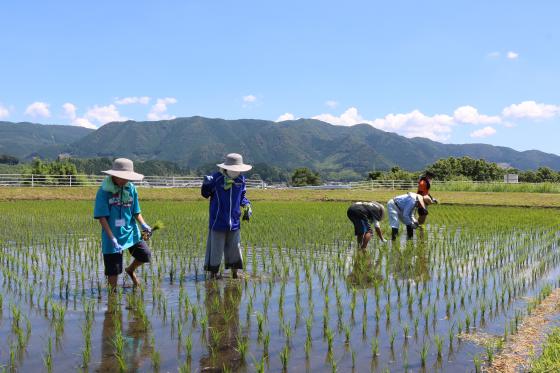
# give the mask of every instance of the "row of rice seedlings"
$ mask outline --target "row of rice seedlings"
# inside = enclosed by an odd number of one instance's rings
[[[245,243],[244,252],[253,275],[264,277],[258,286],[252,281],[241,281],[244,291],[243,305],[248,327],[257,312],[262,315],[259,334],[262,346],[270,344],[269,303],[277,304],[274,311],[280,320],[278,327],[285,341],[297,338],[300,319],[310,320],[311,326],[305,328],[306,346],[312,344],[316,334],[323,335],[324,351],[332,351],[338,343],[354,344],[353,335],[360,334],[366,341],[374,329],[375,339],[392,341],[416,339],[422,324],[426,336],[439,330],[453,330],[452,325],[469,330],[509,311],[509,305],[536,285],[541,277],[558,262],[550,249],[550,233],[527,226],[528,236],[503,227],[512,222],[484,228],[472,219],[472,213],[464,214],[461,230],[454,229],[453,222],[463,209],[459,208],[447,217],[430,216],[436,223],[426,231],[431,239],[384,248],[374,247],[371,264],[357,258],[357,267],[350,271],[346,258],[353,247],[336,232],[348,231],[347,222],[338,220],[326,238],[316,241],[309,240],[320,228],[318,224],[280,218],[274,230],[267,224],[253,224],[244,231]],[[84,242],[68,236],[48,236],[43,242],[26,236],[17,247],[2,246],[7,259],[2,262],[2,274],[10,295],[20,296],[24,293],[38,307],[51,311],[59,306],[49,300],[55,296],[62,299],[83,301],[89,293],[101,294],[103,283],[98,257],[85,253],[84,247],[94,253],[99,244],[96,235]],[[218,308],[214,305],[206,306],[198,286],[185,292],[188,274],[198,275],[204,250],[205,219],[201,217],[190,220],[200,228],[186,235],[178,230],[169,230],[151,245],[167,249],[154,252],[154,265],[142,268],[140,274],[152,296],[152,304],[139,300],[134,308],[144,316],[146,330],[151,317],[161,317],[172,335],[177,330],[178,340],[183,339],[183,330],[188,330],[185,343],[192,334],[211,334],[208,312],[212,314]],[[183,294],[176,307],[171,307],[163,289],[178,282]],[[350,272],[365,273],[366,286],[347,280]],[[38,291],[25,286],[22,276],[40,285]],[[45,254],[45,248],[56,248],[61,255]],[[544,243],[538,247],[529,247],[529,242],[537,240]],[[379,334],[380,324],[393,331]],[[528,271],[527,275],[512,279],[512,274]],[[225,314],[226,320],[234,319],[235,310]],[[446,227],[437,238],[433,236],[440,229],[437,223]],[[316,206],[309,206],[308,214],[317,212]],[[183,328],[183,321],[191,321],[191,328]],[[392,322],[407,326],[394,329]],[[173,215],[170,220],[180,221],[180,215]],[[214,333],[214,339],[220,342],[221,335]],[[292,345],[288,343],[284,346],[290,351]],[[321,351],[323,347],[317,345],[314,350]],[[360,319],[356,313],[359,308],[362,314]],[[41,221],[38,225],[51,228]],[[422,258],[419,248],[426,253]],[[499,297],[501,302],[490,302]],[[414,334],[408,325],[414,325]],[[342,304],[350,304],[349,310]]]

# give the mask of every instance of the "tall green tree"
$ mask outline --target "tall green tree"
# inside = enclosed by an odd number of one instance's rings
[[[320,175],[307,168],[303,167],[304,168],[297,168],[293,173],[291,177],[291,182],[292,186],[305,186],[312,185],[312,186],[321,184],[321,180]]]

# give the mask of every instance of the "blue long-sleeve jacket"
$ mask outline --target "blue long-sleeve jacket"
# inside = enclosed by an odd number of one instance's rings
[[[411,225],[414,219],[414,214],[416,206],[417,198],[418,195],[414,193],[406,193],[408,194],[401,195],[394,198],[393,199],[400,211],[402,216],[403,222],[406,225]]]
[[[245,196],[246,190],[245,177],[241,175],[234,179],[233,185],[227,190],[224,189],[225,177],[221,172],[217,172],[209,176],[206,176],[201,189],[201,193],[204,198],[210,198],[209,219],[209,229],[220,231],[234,231],[240,229],[241,207],[251,203]]]

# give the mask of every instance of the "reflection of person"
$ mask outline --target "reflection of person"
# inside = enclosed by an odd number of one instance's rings
[[[102,248],[105,270],[105,274],[108,278],[110,288],[114,290],[117,284],[118,275],[123,271],[123,251],[127,249],[135,259],[125,270],[132,280],[135,286],[140,285],[134,270],[145,263],[151,262],[151,253],[149,247],[142,238],[137,223],[141,225],[144,233],[148,238],[151,233],[151,227],[147,225],[142,216],[136,188],[130,181],[137,181],[142,180],[144,176],[133,171],[133,161],[123,158],[118,158],[113,163],[112,170],[102,171],[107,175],[97,193],[94,210],[94,218],[98,219],[102,227]]]
[[[115,336],[115,321],[120,325],[122,324],[122,313],[120,309],[117,308],[121,306],[116,301],[115,293],[114,292],[110,294],[108,301],[107,310],[105,311],[102,329],[101,348],[101,363],[99,369],[100,372],[118,371],[118,363],[115,358],[115,349],[113,341]]]
[[[347,280],[352,286],[360,288],[366,288],[371,286],[377,282],[381,282],[383,278],[381,271],[382,267],[381,263],[383,256],[377,252],[377,257],[372,253],[365,250],[358,250],[352,258],[352,265],[351,272],[347,275]]]
[[[208,348],[208,356],[203,356],[200,361],[200,371],[222,371],[226,368],[230,371],[234,371],[241,367],[244,363],[238,350],[238,340],[243,337],[240,336],[239,315],[239,306],[242,295],[242,288],[239,283],[228,281],[225,285],[222,293],[220,284],[216,282],[210,282],[206,283],[206,288],[205,305],[208,322],[207,332]]]
[[[117,325],[122,328],[122,315],[121,306],[117,301],[114,291],[109,297],[107,309],[104,314],[101,345],[101,363],[98,371],[103,372],[114,372],[119,371],[119,364],[115,355],[115,348],[114,339],[116,335],[116,331],[115,326]],[[124,344],[124,349],[123,354],[126,358],[127,372],[136,372],[141,366],[143,361],[151,355],[152,347],[148,342],[148,333],[144,327],[138,322],[130,321],[129,319],[127,331],[123,336]]]
[[[205,177],[201,189],[201,193],[204,198],[210,198],[209,229],[205,260],[204,269],[211,273],[212,278],[217,277],[223,255],[225,259],[225,269],[232,269],[232,277],[237,278],[237,269],[243,269],[243,261],[240,244],[241,208],[244,210],[243,219],[248,221],[252,213],[250,202],[246,197],[246,188],[245,179],[241,172],[249,171],[253,166],[244,164],[242,156],[232,152],[226,156],[224,163],[218,164],[219,171]]]
[[[392,198],[394,199],[389,200],[387,205],[390,225],[392,229],[392,240],[396,240],[401,222],[406,226],[408,239],[412,239],[414,229],[418,227],[421,223],[414,216],[415,210],[418,209],[418,213],[420,217],[428,215],[428,209],[425,207],[433,202],[429,196],[422,196],[418,194],[409,192],[409,193]]]
[[[388,271],[396,278],[404,280],[413,280],[417,282],[429,281],[430,277],[429,252],[424,243],[413,246],[407,246],[400,250],[393,250],[390,255],[387,256],[387,263]]]
[[[383,236],[380,226],[380,222],[383,218],[385,213],[385,209],[383,205],[377,202],[374,201],[370,202],[355,202],[348,208],[347,213],[348,218],[350,219],[354,226],[354,230],[360,249],[366,249],[369,242],[372,236],[372,229],[370,225],[370,221],[374,226],[377,234],[381,241],[385,242],[387,241]]]

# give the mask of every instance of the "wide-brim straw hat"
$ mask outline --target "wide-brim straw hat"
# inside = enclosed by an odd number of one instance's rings
[[[235,153],[227,154],[223,163],[217,164],[217,166],[223,169],[233,171],[241,172],[245,172],[251,170],[253,166],[243,163],[243,157],[239,154]]]
[[[117,177],[123,179],[131,181],[140,181],[144,179],[144,175],[134,172],[133,163],[131,160],[124,158],[118,158],[113,161],[112,170],[101,171],[102,173]]]

